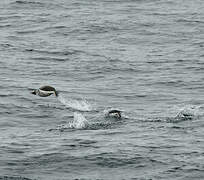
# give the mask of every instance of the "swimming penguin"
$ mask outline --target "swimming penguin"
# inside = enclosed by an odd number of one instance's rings
[[[38,89],[33,90],[31,93],[32,94],[37,95],[41,97],[45,97],[49,96],[53,94],[57,97],[59,93],[58,93],[54,87],[48,86],[43,86]]]
[[[121,117],[121,111],[117,110],[111,110],[107,112],[106,117],[112,117],[120,119]]]

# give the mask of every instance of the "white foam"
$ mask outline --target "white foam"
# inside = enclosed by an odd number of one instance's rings
[[[79,100],[70,99],[66,99],[61,95],[59,95],[58,98],[59,101],[64,105],[69,108],[70,108],[81,111],[90,111],[92,110],[92,106],[85,100],[77,101]]]

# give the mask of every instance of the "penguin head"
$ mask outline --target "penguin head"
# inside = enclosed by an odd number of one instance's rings
[[[113,117],[119,119],[121,118],[121,111],[117,110],[110,110],[107,115],[109,117]]]
[[[36,90],[33,90],[31,93],[31,94],[36,95],[36,93],[37,95]]]

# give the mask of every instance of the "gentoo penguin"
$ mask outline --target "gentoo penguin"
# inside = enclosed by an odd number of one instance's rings
[[[121,117],[121,111],[117,110],[111,110],[107,112],[106,117],[112,117],[120,119]]]
[[[38,89],[33,90],[31,93],[32,94],[37,95],[41,97],[45,97],[49,96],[53,94],[57,97],[58,96],[58,92],[56,91],[54,87],[48,86],[43,86]]]

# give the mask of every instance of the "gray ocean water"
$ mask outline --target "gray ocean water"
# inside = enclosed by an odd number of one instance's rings
[[[120,180],[124,179],[153,180],[161,179],[170,180],[181,180],[204,179],[204,9],[204,0],[126,0],[85,0],[0,0],[0,179],[13,180],[32,180],[101,179]],[[60,92],[58,98],[51,96],[44,98],[32,95],[30,91],[43,85],[52,85]],[[109,118],[105,116],[109,109],[117,109],[122,111],[122,119]]]

